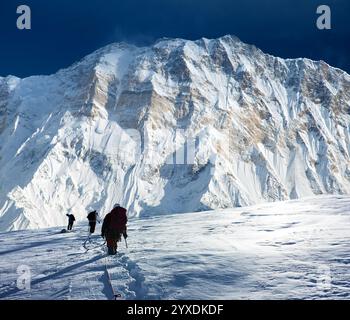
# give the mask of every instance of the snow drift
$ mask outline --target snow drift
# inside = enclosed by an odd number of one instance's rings
[[[128,208],[131,215],[152,215],[164,213],[178,213],[249,205],[270,201],[284,200],[322,194],[346,194],[350,192],[350,76],[343,71],[332,67],[321,61],[317,62],[306,59],[281,59],[265,54],[253,46],[245,44],[230,35],[218,39],[191,41],[179,39],[162,39],[149,47],[137,47],[123,43],[112,44],[93,53],[72,66],[49,76],[37,76],[21,79],[11,76],[0,78],[0,231],[63,225],[66,212],[72,211],[78,219],[85,218],[86,211],[93,207],[105,214],[116,201]]]

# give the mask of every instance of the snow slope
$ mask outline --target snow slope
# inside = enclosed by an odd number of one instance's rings
[[[324,299],[350,299],[350,248],[350,196],[319,196],[306,199],[264,204],[249,207],[205,212],[178,214],[132,219],[129,224],[129,250],[121,243],[118,257],[108,261],[108,267],[112,275],[114,287],[127,299]],[[81,223],[72,233],[60,234],[60,228],[19,231],[0,234],[0,299],[113,299],[105,270],[105,253],[97,246],[101,241],[97,234],[91,243],[86,243],[87,251],[83,247],[87,234],[86,226]],[[17,269],[21,265],[26,265],[32,272],[31,292],[16,289]]]
[[[84,219],[85,212],[92,206],[105,213],[116,202],[123,204],[133,216],[144,216],[167,213],[179,213],[250,205],[272,201],[292,199],[321,194],[350,194],[350,77],[346,72],[332,67],[323,62],[304,59],[282,59],[270,56],[232,36],[225,36],[217,39],[192,41],[177,39],[162,39],[149,47],[137,47],[122,43],[112,44],[93,53],[72,66],[49,76],[36,76],[20,79],[11,76],[0,79],[0,231],[63,225],[66,212],[72,211],[78,219]]]

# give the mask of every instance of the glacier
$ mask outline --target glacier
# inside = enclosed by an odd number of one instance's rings
[[[201,39],[194,41],[179,39],[160,39],[151,46],[139,47],[125,43],[114,43],[100,49],[67,68],[47,76],[33,76],[22,79],[12,76],[0,77],[0,231],[43,228],[65,225],[66,213],[71,212],[80,220],[85,219],[87,210],[96,209],[104,216],[117,201],[128,209],[130,217],[144,217],[246,206],[326,194],[345,195],[350,193],[350,75],[323,62],[306,59],[283,59],[266,54],[254,46],[243,43],[237,37],[227,35],[217,39]]]
[[[87,221],[78,223],[71,232],[62,234],[59,227],[36,230],[24,230],[0,233],[0,300],[44,299],[49,300],[114,300],[113,294],[105,267],[107,263],[113,289],[121,295],[121,299],[132,300],[204,299],[208,300],[225,299],[342,299],[349,300],[350,294],[349,261],[350,221],[349,216],[350,196],[322,196],[256,205],[249,207],[190,213],[152,216],[133,219],[129,224],[128,248],[120,242],[118,256],[107,257],[102,246],[103,240],[97,235],[93,235],[91,242],[87,242],[88,232]],[[101,226],[97,225],[97,234]]]

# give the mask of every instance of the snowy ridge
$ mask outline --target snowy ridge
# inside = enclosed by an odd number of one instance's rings
[[[225,36],[220,39],[191,41],[179,39],[162,39],[149,47],[136,47],[124,43],[112,44],[97,51],[70,67],[50,76],[35,76],[23,79],[8,77],[0,79],[0,231],[63,225],[67,211],[72,211],[78,219],[84,219],[87,210],[92,206],[105,215],[116,201],[122,203],[132,216],[178,213],[249,205],[271,201],[292,199],[321,194],[348,194],[350,190],[350,75],[326,64],[305,59],[281,59],[265,54],[253,46],[246,45],[233,36]],[[184,145],[193,147],[186,154],[188,160],[179,164]],[[171,164],[171,159],[176,159],[176,164]]]
[[[125,299],[338,299],[350,299],[349,256],[350,196],[319,196],[307,199],[263,204],[250,207],[204,212],[156,216],[131,220],[129,224],[128,250],[121,241],[117,257],[108,257],[108,266],[114,288]],[[58,228],[0,233],[0,269],[2,273],[0,280],[0,299],[114,299],[105,270],[105,254],[101,246],[103,240],[98,236],[100,224],[90,243],[85,243],[87,235],[87,224],[81,223],[73,232],[62,234]],[[18,290],[16,282],[18,278],[17,268],[31,272],[31,290]]]

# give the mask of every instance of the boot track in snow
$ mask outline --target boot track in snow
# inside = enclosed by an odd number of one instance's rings
[[[107,275],[107,279],[110,286],[111,290],[113,294],[114,300],[119,300],[123,299],[123,298],[122,294],[118,293],[114,288],[112,282],[112,278],[110,273],[108,269],[108,257],[109,259],[108,255],[107,255],[104,260],[105,264],[105,270]]]
[[[114,289],[112,282],[112,278],[111,273],[108,269],[108,263],[109,257],[107,254],[104,260],[104,264],[105,270],[107,277],[107,281],[113,294],[113,300],[119,300],[123,298],[122,294],[121,294]],[[82,246],[83,246],[86,251],[86,252],[97,249],[102,249],[102,248],[106,243],[106,239],[102,244],[92,240],[91,237],[88,236],[86,240],[84,241]]]

